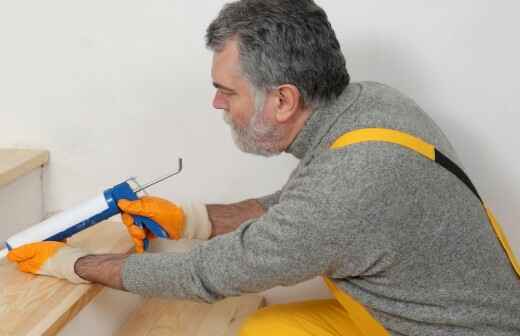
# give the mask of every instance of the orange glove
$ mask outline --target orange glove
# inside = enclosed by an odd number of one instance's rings
[[[7,258],[11,261],[17,263],[19,270],[23,272],[41,275],[47,275],[66,279],[74,283],[88,283],[89,281],[83,279],[76,274],[74,270],[75,262],[80,258],[88,254],[84,251],[78,248],[71,247],[62,242],[47,241],[37,243],[27,244],[12,250],[8,253]]]
[[[182,209],[170,201],[158,197],[146,196],[136,201],[122,200],[118,201],[118,206],[122,211],[122,219],[127,229],[135,244],[137,253],[141,253],[144,251],[143,240],[144,238],[152,239],[156,237],[146,229],[141,228],[134,224],[134,218],[130,215],[136,215],[150,218],[163,228],[168,234],[171,239],[177,240],[181,238],[185,228],[186,221],[184,213]]]

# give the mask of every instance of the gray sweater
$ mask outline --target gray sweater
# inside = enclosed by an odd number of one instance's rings
[[[340,287],[366,306],[392,335],[520,335],[520,283],[492,230],[479,200],[457,177],[434,162],[410,150],[394,144],[377,142],[360,143],[338,150],[330,150],[329,145],[345,132],[356,129],[377,127],[395,129],[415,135],[432,144],[464,169],[451,145],[440,129],[413,101],[394,89],[378,83],[351,83],[341,96],[327,107],[314,112],[287,151],[301,160],[280,192],[259,199],[268,210],[262,217],[245,222],[235,231],[206,241],[187,253],[142,254],[129,256],[123,270],[123,283],[126,290],[146,296],[166,296],[210,302],[230,296],[258,292],[280,285],[292,285],[319,275],[328,275]]]

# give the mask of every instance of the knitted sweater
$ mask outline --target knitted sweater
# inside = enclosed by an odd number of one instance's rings
[[[362,128],[388,128],[410,133],[432,144],[464,169],[448,140],[436,124],[413,101],[394,89],[378,83],[364,82],[350,84],[338,99],[324,108],[315,110],[287,151],[300,160],[287,182],[277,193],[258,199],[268,210],[263,216],[243,223],[234,231],[202,243],[188,253],[174,253],[131,255],[123,268],[123,285],[129,291],[148,296],[167,296],[211,302],[230,296],[258,292],[280,285],[292,285],[319,275],[327,275],[342,289],[364,304],[392,335],[520,335],[520,283],[492,230],[480,201],[457,177],[436,163],[410,150],[395,144],[379,142],[358,143],[338,150],[330,150],[331,143],[345,132]]]

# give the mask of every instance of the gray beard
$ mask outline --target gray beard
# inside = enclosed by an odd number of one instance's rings
[[[282,131],[274,125],[268,123],[263,117],[263,105],[262,108],[256,110],[247,127],[242,128],[233,123],[229,114],[223,111],[223,119],[230,127],[233,139],[238,148],[244,152],[269,157],[277,155],[283,152],[276,146],[282,138]]]

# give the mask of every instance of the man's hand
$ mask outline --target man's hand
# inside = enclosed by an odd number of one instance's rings
[[[11,250],[6,257],[11,261],[17,263],[18,269],[24,272],[41,275],[46,275],[66,279],[71,282],[76,283],[87,283],[90,282],[78,276],[74,270],[74,265],[78,259],[88,254],[84,251],[78,248],[71,247],[62,242],[47,241],[43,242],[28,244]]]
[[[207,240],[211,233],[211,223],[208,216],[206,207],[202,204],[194,203],[187,205],[179,206],[167,200],[158,197],[146,196],[136,201],[121,200],[117,203],[122,212],[122,219],[130,234],[136,247],[136,252],[140,253],[144,251],[143,242],[145,238],[151,239],[155,238],[152,233],[135,225],[133,215],[147,217],[153,220],[165,230],[171,239],[176,240],[182,238]]]
[[[123,211],[122,215],[122,219],[127,229],[135,244],[137,253],[142,253],[144,249],[143,241],[145,238],[152,239],[156,237],[147,230],[135,225],[133,215],[143,216],[153,220],[165,230],[170,238],[176,240],[180,239],[185,227],[185,216],[182,209],[170,201],[156,197],[146,196],[136,201],[122,200],[118,201],[118,207]]]

